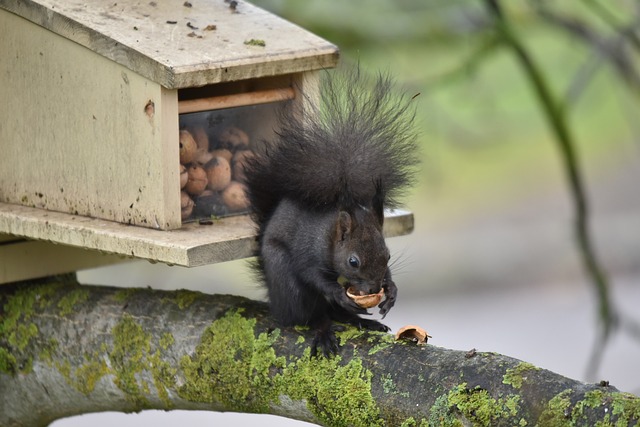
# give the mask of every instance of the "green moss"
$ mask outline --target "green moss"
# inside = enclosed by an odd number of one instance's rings
[[[172,334],[170,333],[166,333],[161,336],[159,343],[160,348],[166,351],[167,350],[174,344],[175,340]]]
[[[538,425],[549,426],[551,427],[556,426],[566,425],[570,417],[571,411],[570,412],[571,402],[570,397],[574,391],[570,389],[567,389],[556,395],[548,402],[546,407],[538,419]]]
[[[405,345],[405,342],[401,341],[396,341],[393,335],[387,333],[379,332],[369,332],[372,336],[371,338],[375,337],[377,341],[376,345],[375,345],[369,350],[368,354],[371,355],[375,354],[380,351],[390,347],[395,344]]]
[[[38,327],[30,321],[36,309],[45,309],[50,303],[50,297],[61,284],[46,285],[37,285],[31,284],[23,286],[14,293],[6,297],[3,307],[3,316],[0,322],[0,372],[11,373],[21,372],[25,373],[30,371],[33,361],[31,357],[26,354],[25,350],[32,340],[38,337],[39,333]]]
[[[568,388],[552,398],[538,420],[538,425],[554,427],[569,425],[584,425],[588,418],[594,419],[593,412],[602,417],[593,424],[599,426],[614,426],[618,427],[631,426],[637,426],[640,418],[640,398],[627,393],[609,392],[602,390],[593,390],[585,393],[584,398],[572,404],[571,398],[575,391]]]
[[[397,386],[393,380],[390,373],[386,374],[388,375],[382,377],[382,381],[383,391],[386,394],[390,394],[399,395],[406,398],[410,396],[408,392],[400,392],[397,387]]]
[[[239,312],[231,310],[222,317],[213,322],[204,332],[194,354],[181,358],[180,367],[185,376],[185,384],[178,389],[178,394],[184,399],[202,402],[219,402],[234,408],[254,412],[267,412],[271,405],[279,405],[279,395],[286,395],[294,400],[306,402],[308,409],[324,424],[339,426],[374,426],[382,424],[377,407],[371,394],[371,372],[363,368],[361,360],[355,357],[345,364],[340,357],[328,358],[311,358],[308,347],[300,359],[294,359],[289,362],[283,357],[276,357],[274,346],[280,336],[280,330],[255,335],[255,319],[246,319]]]
[[[577,425],[588,417],[586,413],[589,409],[597,410],[597,413],[603,414],[602,420],[598,420],[598,426],[614,426],[618,427],[627,426],[632,422],[636,427],[640,418],[640,399],[630,394],[617,392],[606,392],[602,390],[593,390],[585,393],[584,398],[576,403],[571,414],[572,421]],[[615,417],[615,424],[610,418]]]
[[[174,389],[176,385],[175,377],[177,373],[177,369],[171,366],[168,362],[163,360],[161,352],[158,350],[153,353],[148,359],[155,387],[159,397],[169,409],[172,405],[169,396],[168,389]]]
[[[417,423],[413,417],[410,417],[404,421],[400,426],[401,427],[417,427]]]
[[[304,336],[302,335],[298,336],[298,337],[296,341],[296,344],[304,344],[305,342],[306,341]]]
[[[123,303],[127,302],[134,295],[147,292],[148,290],[144,288],[125,288],[118,291],[113,294],[113,298],[117,301]]]
[[[144,380],[139,384],[135,376],[147,368],[146,356],[150,353],[150,334],[144,332],[141,326],[135,322],[131,315],[125,314],[121,320],[112,330],[113,340],[113,347],[109,355],[112,369],[116,376],[114,380],[115,384],[123,391],[132,402],[142,407],[146,406],[148,400],[143,396]]]
[[[83,302],[87,300],[89,296],[89,290],[85,288],[77,287],[77,288],[69,292],[65,295],[59,300],[57,305],[60,310],[60,316],[65,316],[72,313],[75,305]]]
[[[183,356],[180,362],[180,366],[186,377],[186,383],[177,391],[182,398],[193,401],[208,402],[221,402],[232,407],[259,412],[268,410],[268,403],[277,397],[277,391],[269,374],[271,368],[284,366],[286,359],[276,357],[273,344],[279,335],[279,330],[261,334],[256,338],[254,333],[255,319],[246,319],[237,311],[232,310],[214,322],[204,332],[193,356]]]
[[[50,366],[53,362],[53,357],[57,352],[59,346],[58,341],[53,338],[50,338],[47,344],[43,346],[39,356],[40,360],[46,363]]]
[[[251,40],[247,40],[243,43],[246,45],[257,46],[264,47],[266,46],[266,42],[264,40],[258,39],[249,39]]]
[[[516,367],[507,369],[502,382],[505,384],[513,386],[515,389],[519,389],[522,387],[523,381],[527,380],[527,373],[540,370],[541,369],[529,363],[521,362]]]
[[[640,397],[627,393],[619,393],[611,393],[612,400],[610,405],[612,409],[612,414],[617,417],[616,426],[628,426],[631,420],[635,420],[635,426],[638,426],[640,418]]]
[[[433,427],[437,426],[448,427],[462,427],[462,422],[456,419],[450,408],[448,396],[446,393],[438,397],[430,409],[428,425]]]
[[[17,367],[17,361],[15,357],[11,354],[10,354],[6,348],[0,346],[0,373],[14,373],[18,370]]]
[[[346,326],[344,330],[336,332],[336,336],[339,340],[340,346],[344,346],[348,341],[359,338],[365,335],[366,331],[353,326]]]
[[[69,361],[62,361],[64,362],[60,362],[56,363],[56,366],[61,375],[67,380],[67,382],[71,384],[72,383],[71,378],[71,365]]]
[[[105,361],[95,356],[92,358],[87,358],[87,362],[83,364],[72,372],[69,363],[67,362],[58,369],[65,378],[67,383],[83,394],[88,395],[94,390],[97,383],[101,378],[109,373],[109,370]]]
[[[310,358],[310,349],[306,349],[303,357],[297,361],[288,365],[283,371],[281,380],[282,390],[293,399],[306,401],[309,408],[323,425],[342,426],[378,426],[383,425],[383,421],[379,418],[379,410],[371,394],[371,372],[364,368],[360,359],[355,357],[346,364],[342,364],[341,356],[330,358]],[[349,390],[345,395],[344,390]]]
[[[170,302],[174,303],[181,309],[185,309],[189,307],[202,295],[201,293],[182,289],[183,290],[178,290],[172,293],[170,297],[164,298],[163,299],[164,302]]]
[[[7,340],[10,345],[20,351],[24,350],[29,343],[34,338],[38,336],[38,329],[36,325],[32,323],[22,324],[17,325],[9,335]]]
[[[518,424],[525,419],[518,416],[520,405],[520,396],[512,394],[496,399],[491,396],[487,391],[478,387],[469,390],[466,383],[462,383],[450,391],[448,395],[448,404],[450,409],[455,409],[467,420],[478,426],[490,426],[495,425],[500,421],[512,424]]]

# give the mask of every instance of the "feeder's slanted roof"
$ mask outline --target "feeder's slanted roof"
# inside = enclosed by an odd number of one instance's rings
[[[97,0],[0,0],[0,8],[5,9],[92,50],[170,89],[202,86],[207,84],[334,67],[338,59],[338,50],[336,46],[295,25],[244,1],[208,0],[119,0],[115,1]]]

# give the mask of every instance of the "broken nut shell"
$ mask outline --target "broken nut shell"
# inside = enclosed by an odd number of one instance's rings
[[[374,294],[359,295],[353,288],[348,288],[346,291],[347,296],[355,302],[359,306],[362,308],[371,308],[379,304],[382,299],[384,295],[384,289],[381,289],[378,293]]]
[[[395,340],[406,339],[416,342],[419,345],[425,345],[431,336],[422,328],[418,326],[414,325],[408,325],[399,329],[395,336]]]

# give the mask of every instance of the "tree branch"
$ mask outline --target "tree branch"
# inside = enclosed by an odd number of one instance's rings
[[[584,384],[511,358],[493,353],[464,352],[394,341],[390,334],[365,332],[350,327],[338,335],[342,345],[340,356],[330,359],[308,357],[312,334],[302,329],[280,329],[272,322],[265,304],[238,297],[202,294],[188,291],[165,292],[146,289],[123,289],[77,285],[74,278],[66,277],[0,287],[0,426],[45,426],[55,419],[76,414],[100,411],[139,411],[145,409],[194,409],[270,413],[329,426],[508,425],[548,425],[555,422],[594,426],[596,422],[625,423],[640,421],[640,398],[608,386]]]

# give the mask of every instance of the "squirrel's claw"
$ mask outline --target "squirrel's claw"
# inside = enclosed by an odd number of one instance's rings
[[[388,279],[383,287],[385,291],[385,300],[381,302],[378,306],[380,309],[379,313],[381,314],[383,319],[389,311],[395,304],[396,299],[397,295],[397,288],[394,282]]]
[[[310,353],[311,357],[318,357],[318,350],[321,350],[322,355],[326,358],[329,358],[335,355],[339,352],[339,346],[337,338],[335,334],[335,329],[331,326],[330,328],[317,330],[312,343]]]

